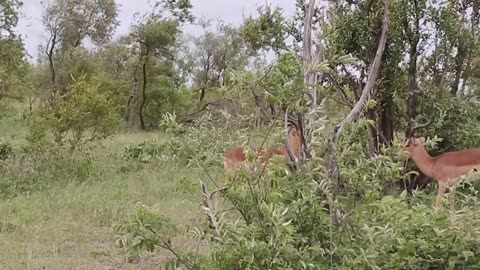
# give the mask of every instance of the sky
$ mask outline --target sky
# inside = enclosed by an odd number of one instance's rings
[[[285,15],[289,17],[293,15],[295,7],[295,1],[291,0],[191,0],[193,5],[193,13],[197,18],[202,17],[213,19],[220,19],[227,23],[238,25],[242,22],[244,17],[257,14],[257,8],[267,2],[274,6],[278,6],[282,8]],[[18,33],[22,35],[24,39],[26,50],[30,56],[36,57],[39,44],[46,44],[47,36],[42,25],[42,5],[40,0],[23,0],[24,4],[23,9],[23,13],[20,19],[17,29]],[[114,37],[128,33],[133,17],[136,12],[144,13],[150,10],[153,2],[149,0],[115,0],[119,4],[118,17],[120,24],[117,28]],[[186,34],[199,34],[198,27],[190,26],[186,26],[184,30]]]

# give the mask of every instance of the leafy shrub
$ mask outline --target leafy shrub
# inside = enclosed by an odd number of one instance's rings
[[[89,156],[85,156],[75,157],[58,148],[53,147],[49,149],[42,149],[42,152],[33,151],[29,148],[4,161],[4,166],[0,166],[0,198],[8,198],[41,190],[52,185],[62,185],[74,182],[80,183],[88,180],[102,172],[95,165],[94,159]]]
[[[169,162],[174,161],[178,164],[189,166],[197,165],[200,161],[204,166],[209,167],[222,166],[223,159],[221,155],[225,150],[230,139],[233,135],[230,130],[224,127],[219,127],[214,123],[210,122],[208,117],[202,118],[196,126],[184,126],[178,123],[174,114],[165,114],[163,119],[160,125],[164,132],[170,135],[170,139],[164,142],[150,141],[142,142],[138,144],[126,146],[121,154],[124,159],[131,159],[146,163],[150,162],[153,158],[165,162]]]
[[[72,151],[84,143],[109,136],[113,133],[118,124],[118,117],[115,106],[108,97],[98,91],[97,87],[93,85],[82,78],[73,83],[68,89],[68,93],[60,99],[56,105],[52,107],[47,107],[43,109],[32,123],[30,130],[30,142],[44,141],[50,132],[53,136],[55,141],[60,145],[68,142]]]
[[[207,252],[193,256],[176,251],[171,245],[167,248],[177,254],[176,265],[188,265],[188,269],[394,269],[451,269],[464,268],[473,269],[480,264],[480,217],[476,214],[480,208],[476,193],[457,197],[457,205],[461,205],[462,210],[451,214],[447,212],[436,213],[433,208],[434,197],[418,192],[414,193],[411,205],[406,202],[406,191],[399,195],[388,188],[404,176],[397,146],[388,148],[373,157],[368,156],[360,143],[365,135],[368,122],[361,121],[349,126],[336,147],[340,176],[338,180],[329,178],[325,160],[314,151],[327,149],[328,141],[320,134],[332,131],[318,127],[312,136],[313,156],[307,166],[295,175],[290,175],[273,160],[266,175],[242,170],[233,178],[228,178],[227,189],[224,195],[226,209],[235,211],[225,212],[221,209],[203,208],[216,214],[218,225],[215,229],[193,228],[189,233],[197,240],[208,240],[210,248]],[[166,248],[158,241],[158,237],[143,229],[146,223],[153,227],[159,226],[165,222],[161,214],[149,212],[158,218],[149,218],[149,223],[139,222],[137,216],[127,221],[129,231],[116,230],[117,237],[130,237],[132,231],[137,233],[135,237],[151,244],[148,248]],[[131,248],[138,247],[138,241],[129,243]]]

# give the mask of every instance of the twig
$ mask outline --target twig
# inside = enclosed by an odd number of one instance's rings
[[[211,193],[209,193],[205,184],[200,180],[199,180],[202,191],[203,197],[204,195],[203,204],[203,208],[208,218],[210,225],[210,226],[215,232],[217,236],[220,236],[220,228],[217,216],[216,215],[214,207],[212,200],[212,196],[217,192],[223,190],[225,190],[225,188],[219,189],[216,190]]]
[[[224,196],[232,203],[242,216],[243,217],[245,222],[249,225],[250,221],[247,217],[247,216],[242,210],[239,206],[228,194],[229,193],[225,193]],[[197,160],[198,163],[202,168],[211,182],[215,185],[217,189],[220,189],[219,185],[218,185],[208,172],[207,168],[204,165],[200,160]]]

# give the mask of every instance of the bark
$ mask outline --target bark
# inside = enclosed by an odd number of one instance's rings
[[[463,35],[463,30],[459,30],[462,32],[457,41],[457,54],[455,58],[455,66],[454,70],[455,74],[454,76],[454,80],[451,85],[451,89],[450,91],[453,96],[456,96],[458,92],[459,85],[463,70],[464,70],[464,62],[467,55],[468,54],[464,39],[462,41]],[[461,9],[462,15],[461,19],[462,23],[465,19],[466,13],[466,5],[461,5],[462,7],[462,11]]]
[[[473,1],[472,4],[471,27],[470,31],[471,31],[473,42],[476,43],[477,41],[477,33],[476,33],[478,26],[479,1]],[[473,57],[473,49],[469,49],[469,51],[467,57],[467,61],[464,73],[463,78],[462,86],[460,94],[462,95],[466,95],[465,91],[465,87],[467,83],[467,81],[470,75]]]
[[[127,102],[127,112],[126,119],[127,123],[131,122],[134,118],[134,113],[135,115],[133,104],[134,104],[137,97],[138,87],[138,75],[137,77],[138,68],[140,64],[140,59],[139,62],[135,67],[133,74],[133,83],[132,92]]]
[[[49,62],[49,66],[51,74],[51,81],[53,86],[55,86],[56,82],[56,73],[53,58],[53,53],[55,49],[57,40],[57,33],[58,32],[54,31],[47,44],[46,50],[45,52],[48,57]]]
[[[420,38],[420,27],[419,23],[420,17],[418,5],[418,1],[414,1],[415,15],[413,33],[408,24],[407,18],[405,18],[405,30],[410,43],[409,52],[408,79],[408,93],[406,102],[407,104],[407,128],[405,132],[406,136],[408,136],[407,132],[411,129],[411,124],[417,113],[418,96],[417,85],[417,71],[418,49],[418,45]]]
[[[386,141],[382,142],[388,145],[391,145],[393,140],[394,134],[394,124],[393,120],[394,120],[393,104],[392,100],[393,98],[390,93],[386,93],[383,95],[385,95],[380,105],[381,109],[380,126],[382,135],[385,140]],[[386,85],[386,89],[392,89],[387,86]]]
[[[306,69],[305,73],[304,82],[310,90],[310,94],[312,99],[311,108],[315,107],[317,103],[317,93],[316,88],[312,85],[315,85],[317,76],[316,72],[310,71],[310,68],[314,65],[316,61],[313,56],[312,47],[312,21],[315,9],[316,0],[310,0],[308,4],[307,11],[305,15],[304,26],[303,49],[303,58],[304,66]]]
[[[201,91],[199,100],[201,103],[204,99],[206,94],[206,89],[210,80],[209,77],[209,75],[211,67],[210,63],[212,56],[212,54],[208,52],[207,51],[207,55],[206,62],[204,68],[205,75],[204,80],[202,83],[200,90]]]
[[[150,51],[150,47],[146,46],[145,60],[142,66],[143,83],[142,86],[142,98],[141,103],[139,109],[139,114],[140,124],[142,129],[145,130],[146,128],[143,112],[145,103],[146,103],[146,96],[147,76],[147,66],[149,58]]]
[[[465,57],[465,50],[464,46],[459,44],[458,47],[458,51],[457,55],[455,59],[455,73],[454,80],[451,85],[451,89],[450,91],[453,96],[456,96],[458,91],[460,79],[462,74]]]

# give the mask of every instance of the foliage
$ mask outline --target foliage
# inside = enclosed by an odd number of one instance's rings
[[[115,232],[122,235],[122,237],[117,238],[116,242],[121,247],[128,247],[130,250],[135,251],[140,250],[153,251],[156,246],[165,247],[169,246],[171,239],[174,235],[176,228],[167,217],[153,211],[149,207],[142,204],[137,204],[137,210],[134,217],[131,218],[131,223],[123,225],[115,226]]]
[[[23,4],[22,1],[16,0],[10,1],[0,1],[0,100],[6,97],[16,97],[16,88],[20,88],[25,84],[24,80],[27,74],[28,64],[25,59],[25,53],[22,40],[17,36],[14,30],[17,26],[19,18],[18,12]]]
[[[3,38],[3,35],[7,34],[11,37],[15,35],[14,29],[17,25],[19,18],[18,14],[18,10],[20,9],[23,4],[23,2],[19,0],[11,0],[7,1],[3,0],[4,1],[0,1],[0,38]]]
[[[6,160],[0,163],[0,198],[13,198],[22,195],[30,194],[50,187],[54,185],[65,185],[69,183],[81,183],[95,177],[102,170],[97,170],[95,166],[95,160],[90,156],[84,156],[76,157],[53,145],[48,146],[44,145],[41,149],[28,147],[17,151]]]
[[[225,139],[226,128],[217,127],[212,127],[213,123],[206,121],[195,127],[186,127],[176,122],[176,116],[171,114],[166,114],[161,122],[160,127],[170,136],[169,140],[161,142],[155,141],[146,141],[133,145],[126,146],[123,151],[122,157],[127,160],[136,160],[143,163],[147,163],[155,159],[163,163],[168,162],[174,162],[177,164],[181,164],[190,168],[200,165],[208,167],[221,165],[221,156],[218,154],[225,151],[226,145],[221,141]]]
[[[201,21],[200,23],[203,29],[204,33],[198,37],[193,37],[192,40],[194,47],[186,50],[186,60],[191,69],[191,73],[194,87],[200,89],[200,102],[202,102],[208,92],[230,84],[231,79],[230,71],[235,70],[241,71],[245,69],[251,55],[247,52],[245,43],[238,28],[218,22],[216,27],[216,31],[212,31],[209,27],[211,21]]]
[[[430,205],[434,201],[420,192],[413,196],[414,204],[410,207],[406,204],[405,192],[396,198],[386,194],[392,192],[384,189],[390,181],[401,176],[402,166],[397,153],[387,151],[373,159],[365,155],[360,144],[351,141],[362,142],[367,123],[352,125],[338,147],[344,150],[337,157],[340,165],[342,184],[346,188],[334,196],[326,173],[323,159],[319,156],[314,157],[308,166],[312,169],[294,176],[288,174],[273,160],[268,173],[262,175],[244,171],[227,182],[228,189],[224,196],[233,206],[236,213],[218,214],[220,235],[212,231],[204,232],[200,227],[190,232],[195,238],[208,240],[212,247],[192,269],[349,269],[353,268],[400,269],[420,267],[425,268],[440,268],[446,265],[452,269],[459,267],[472,267],[478,264],[479,244],[478,218],[474,213],[479,206],[477,196],[468,196],[460,201],[465,209],[453,214],[451,221],[448,213],[436,213]],[[156,243],[155,247],[161,247],[156,236],[147,231],[142,232],[143,225],[139,223],[132,225],[136,218],[128,221],[129,232],[116,230],[117,237],[129,237],[134,231],[136,237],[146,243]],[[328,212],[333,202],[338,207],[341,223],[336,228]],[[153,216],[147,220],[159,219],[152,226],[163,226],[164,222],[161,214],[150,212]],[[141,241],[136,241],[127,247],[134,248]],[[314,141],[315,145],[323,144],[320,136],[318,141]]]
[[[287,48],[286,47],[285,41],[288,35],[288,31],[286,19],[282,15],[282,10],[277,7],[273,10],[270,6],[266,6],[258,9],[259,17],[255,18],[250,17],[246,19],[242,28],[242,35],[249,45],[252,51],[257,51],[261,49],[265,50],[269,50],[271,49],[277,53]]]
[[[38,143],[42,136],[46,136],[46,132],[51,132],[55,140],[59,145],[63,145],[64,141],[68,142],[72,151],[84,143],[111,135],[116,128],[118,119],[115,113],[115,107],[106,95],[99,93],[96,86],[86,82],[82,77],[69,87],[69,94],[63,97],[61,101],[53,108],[46,107],[34,121],[31,129],[32,133],[31,142]],[[34,135],[39,134],[40,138]]]
[[[126,35],[111,39],[117,23],[117,1],[83,0],[54,0],[45,5],[43,21],[48,37],[35,64],[26,62],[23,42],[15,33],[21,1],[0,1],[0,104],[3,115],[14,115],[8,121],[30,124],[25,144],[20,130],[0,131],[0,199],[7,199],[44,190],[49,197],[52,186],[90,182],[91,187],[115,185],[121,192],[108,195],[129,199],[116,202],[113,209],[93,208],[126,218],[114,226],[117,244],[131,254],[166,249],[174,258],[164,263],[168,269],[474,269],[480,264],[480,226],[478,192],[467,183],[457,192],[457,212],[434,212],[432,189],[410,190],[411,171],[400,148],[414,125],[433,119],[433,124],[420,132],[427,138],[427,149],[431,156],[480,145],[480,110],[478,104],[480,78],[479,1],[385,1],[381,0],[321,2],[313,12],[312,45],[316,52],[310,65],[300,49],[306,12],[305,1],[296,1],[295,17],[290,21],[279,7],[264,6],[240,25],[230,25],[220,22],[211,28],[208,19],[198,22],[203,31],[193,38],[182,34],[185,24],[194,22],[191,0],[161,0],[153,3],[151,11],[137,17]],[[274,156],[266,165],[222,175],[223,154],[234,146],[245,145],[249,162],[254,160],[253,146],[280,147],[285,137],[283,121],[273,122],[273,118],[287,110],[305,112],[305,134],[312,157],[294,174],[286,169],[283,156]],[[379,77],[362,109],[360,119],[347,125],[337,140],[331,138],[339,123],[360,99],[370,72],[381,30],[385,2],[390,2],[390,22]],[[183,191],[186,185],[193,204],[203,199],[203,211],[213,215],[182,232],[183,223],[155,208],[164,202],[156,200],[164,195],[179,199],[164,184]],[[138,204],[133,214],[125,209],[133,196],[130,188],[106,180],[103,174],[107,168],[126,178],[134,178],[134,186],[147,185],[136,192],[143,196],[153,188],[140,181],[149,173],[153,180],[160,171],[170,182],[161,184],[162,195]],[[173,240],[180,235],[190,238],[180,253]],[[93,156],[87,146],[101,150],[104,144],[113,144],[111,153],[100,150]],[[319,104],[311,104],[310,88],[317,90]],[[195,183],[210,179],[202,193]],[[113,142],[103,140],[118,131],[119,135]],[[339,176],[333,172],[330,160],[335,162]],[[200,251],[200,243],[205,243],[209,248]],[[115,223],[107,218],[102,225]],[[93,42],[93,48],[85,46],[89,40]],[[174,205],[174,213],[184,210]],[[139,123],[143,131],[134,130]],[[97,164],[103,158],[108,164]]]
[[[65,52],[73,48],[80,46],[85,38],[90,38],[94,43],[101,44],[108,40],[118,24],[117,18],[117,7],[114,0],[108,0],[104,1],[96,0],[56,0],[46,6],[43,18],[43,22],[49,32],[57,37],[60,45],[60,49]]]

